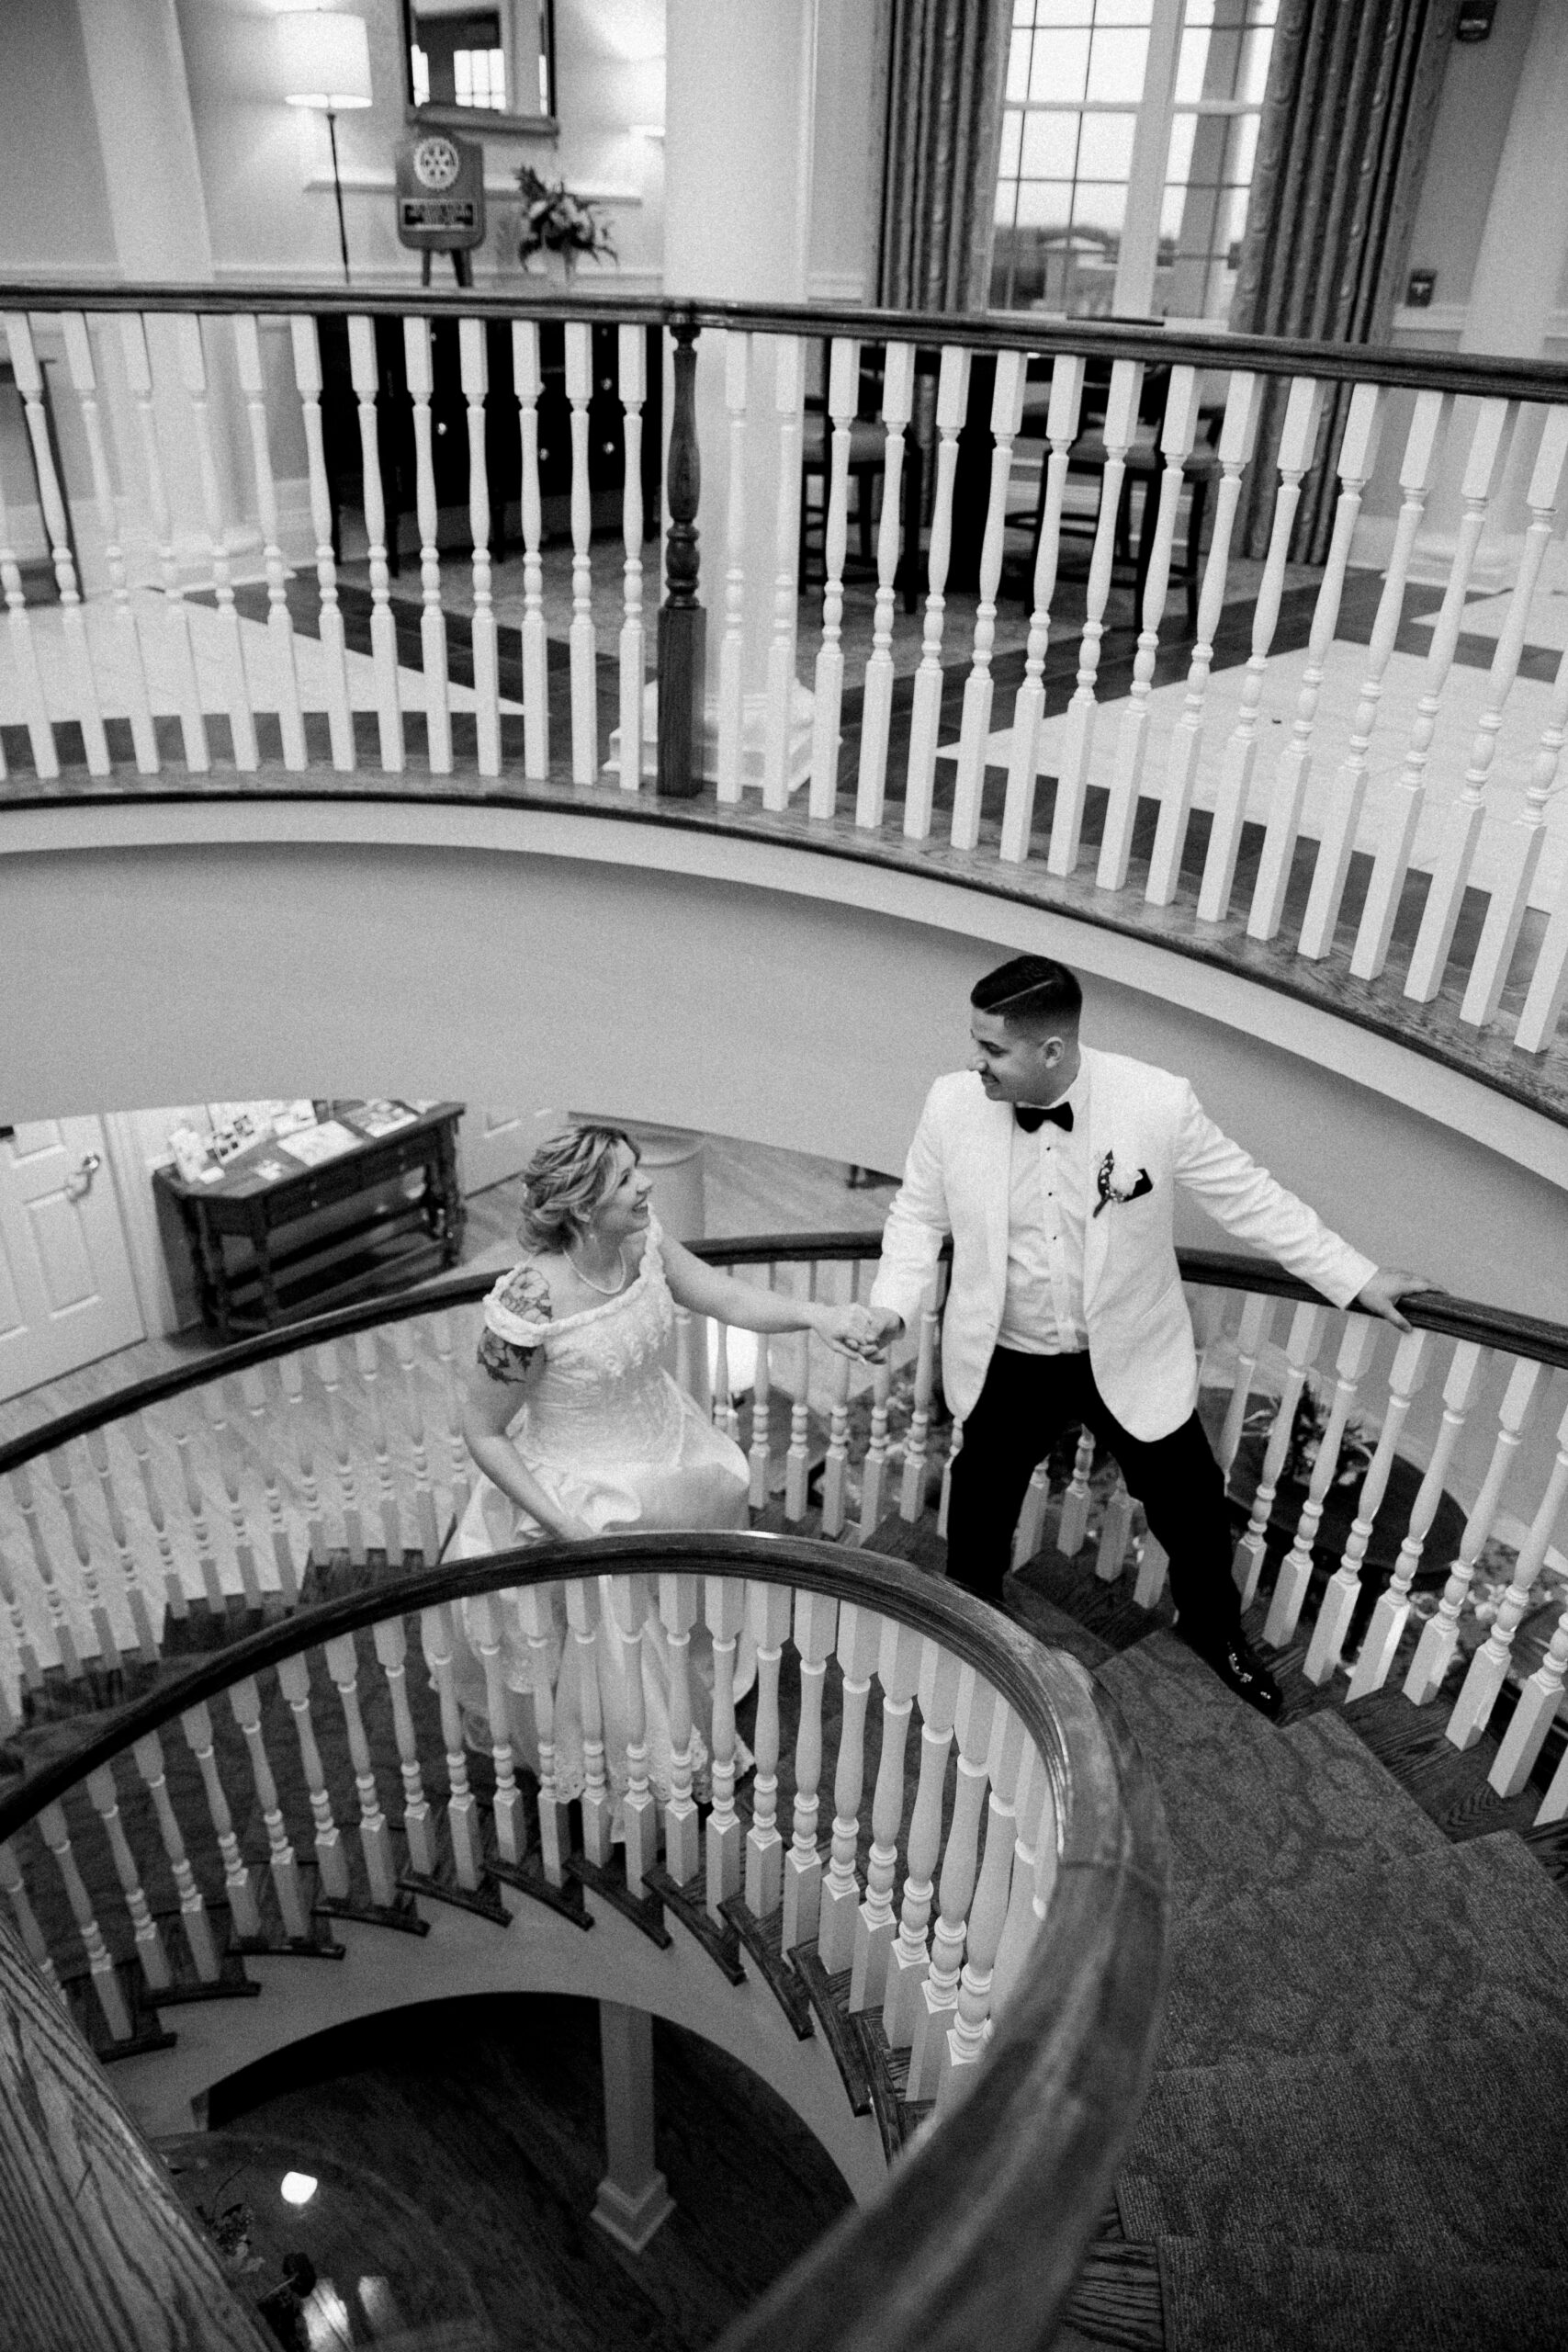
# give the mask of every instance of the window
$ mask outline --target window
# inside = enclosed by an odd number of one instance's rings
[[[990,300],[995,309],[1036,309],[1080,316],[1172,316],[1224,322],[1234,288],[1279,0],[1015,0],[998,170]]]
[[[525,130],[554,128],[554,0],[491,0],[491,5],[477,5],[475,0],[403,0],[410,108],[449,128],[463,128],[477,112],[492,118],[492,126]]]

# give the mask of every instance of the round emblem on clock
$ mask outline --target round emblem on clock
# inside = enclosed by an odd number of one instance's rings
[[[461,171],[461,158],[457,148],[450,139],[438,135],[431,135],[420,139],[414,147],[412,160],[414,174],[423,187],[435,191],[445,190],[452,187]]]

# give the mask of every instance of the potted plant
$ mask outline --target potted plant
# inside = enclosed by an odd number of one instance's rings
[[[617,258],[612,233],[595,204],[569,191],[561,181],[547,182],[529,165],[524,164],[516,174],[522,200],[518,255],[525,267],[537,274],[558,275],[569,282],[581,256]]]

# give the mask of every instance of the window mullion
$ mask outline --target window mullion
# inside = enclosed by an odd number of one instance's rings
[[[1153,309],[1159,232],[1185,0],[1155,0],[1143,96],[1134,132],[1125,212],[1113,297],[1116,313],[1148,316]]]

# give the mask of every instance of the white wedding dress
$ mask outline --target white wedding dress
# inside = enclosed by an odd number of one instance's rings
[[[749,1525],[747,1458],[676,1384],[661,1362],[675,1324],[656,1220],[650,1219],[639,1272],[627,1288],[604,1303],[556,1319],[518,1311],[517,1268],[499,1281],[485,1301],[486,1329],[513,1350],[545,1350],[545,1368],[507,1434],[527,1470],[554,1502],[600,1533],[631,1530],[737,1529]],[[540,1746],[532,1694],[541,1665],[552,1679],[555,1791],[562,1802],[580,1796],[585,1787],[583,1677],[592,1670],[597,1681],[607,1776],[618,1798],[627,1786],[626,1645],[610,1632],[610,1578],[600,1577],[599,1628],[592,1645],[568,1639],[563,1588],[548,1587],[551,1634],[544,1657],[528,1643],[515,1590],[495,1594],[513,1744],[537,1773]],[[640,1647],[649,1781],[660,1798],[671,1789],[671,1658],[655,1589]],[[546,1539],[540,1524],[481,1473],[452,1541],[449,1557],[475,1557]],[[481,1657],[482,1605],[466,1600],[455,1634],[457,1684],[470,1739],[488,1747],[491,1736]],[[691,1754],[697,1793],[707,1796],[708,1750],[701,1727],[711,1721],[714,1654],[699,1607],[688,1653],[694,1735]],[[735,1695],[741,1696],[755,1675],[755,1645],[743,1631],[736,1652]],[[750,1769],[750,1755],[737,1742],[737,1770]]]

